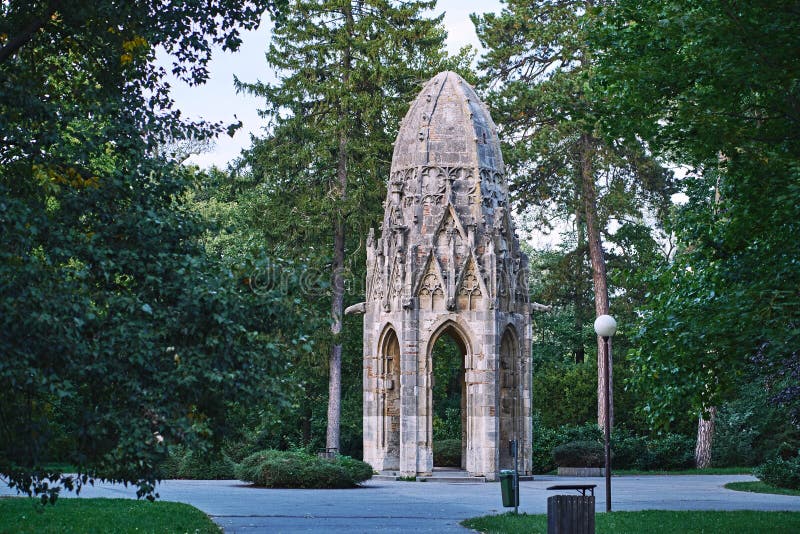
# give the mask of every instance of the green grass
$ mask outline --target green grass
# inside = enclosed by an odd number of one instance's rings
[[[726,484],[724,487],[731,490],[749,492],[786,495],[796,496],[800,496],[800,490],[794,489],[782,488],[770,485],[760,481],[755,481],[751,482],[734,482]]]
[[[753,475],[753,467],[711,467],[702,469],[694,468],[690,468],[678,470],[651,470],[647,471],[643,470],[614,470],[612,467],[612,474],[621,476],[630,475],[740,475]]]
[[[221,533],[220,529],[201,511],[187,504],[161,501],[152,502],[127,499],[91,499],[61,498],[53,505],[42,506],[36,498],[0,498],[0,534],[13,533],[62,534],[92,533],[112,531],[116,533]]]
[[[710,511],[642,511],[640,512],[616,512],[596,514],[596,533],[601,534],[635,534],[646,533],[651,534],[670,533],[721,533],[730,534],[768,532],[772,534],[792,534],[800,532],[800,512]],[[547,515],[504,514],[476,518],[465,520],[461,525],[486,533],[547,533]]]

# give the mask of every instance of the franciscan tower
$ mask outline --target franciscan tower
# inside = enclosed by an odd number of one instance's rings
[[[434,466],[432,450],[433,376],[432,350],[439,336],[449,335],[461,351],[463,363],[461,378],[462,466],[470,474],[495,479],[500,469],[513,467],[507,442],[518,439],[521,473],[531,472],[531,334],[526,257],[521,253],[510,214],[503,162],[496,129],[487,109],[464,79],[452,72],[443,72],[431,79],[411,105],[396,139],[380,238],[370,232],[367,249],[366,302],[349,311],[364,311],[364,460],[380,471],[398,472],[404,476],[431,474]]]

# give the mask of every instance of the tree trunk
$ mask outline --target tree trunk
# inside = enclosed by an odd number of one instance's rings
[[[332,305],[331,310],[332,316],[331,331],[333,339],[329,360],[329,394],[327,418],[326,448],[339,450],[340,441],[341,387],[341,375],[342,345],[339,338],[342,328],[344,285],[343,279],[345,230],[343,218],[339,217],[335,224],[334,247],[334,255],[332,269]]]
[[[704,419],[704,413],[700,414],[698,421],[697,434],[695,452],[695,464],[697,468],[703,468],[710,467],[712,458],[712,448],[717,408],[713,406],[708,409],[708,419]],[[721,171],[717,175],[714,193],[714,198],[713,213],[716,214],[721,200],[720,185]],[[724,154],[720,153],[718,159],[721,165],[725,160]]]
[[[599,224],[597,220],[596,193],[593,164],[595,140],[590,134],[583,134],[580,140],[581,180],[583,203],[583,214],[585,219],[590,261],[592,269],[596,316],[608,314],[609,308],[606,268],[600,233]],[[607,416],[613,425],[613,365],[609,365],[609,385],[608,383],[610,414],[605,414],[605,397],[606,393],[605,374],[605,363],[603,341],[598,335],[597,341],[598,399],[598,425],[602,427]],[[611,340],[609,340],[609,363],[613,362],[611,355]]]
[[[339,338],[342,328],[344,293],[344,277],[345,239],[346,227],[344,214],[339,212],[334,223],[334,249],[331,280],[332,286],[331,325],[332,343],[329,361],[329,395],[327,415],[326,447],[338,451],[340,447],[341,391],[341,377],[342,345]],[[348,113],[344,105],[340,105],[338,114],[339,128],[337,156],[337,181],[340,199],[344,202],[347,198],[347,178],[348,140],[347,127]],[[348,45],[344,50],[342,58],[342,82],[345,87],[349,85],[351,65],[351,51]],[[351,6],[348,1],[344,7],[345,25],[348,35],[352,33],[353,21]]]
[[[584,320],[584,315],[583,311],[584,305],[584,273],[583,269],[585,249],[585,232],[582,212],[583,206],[575,210],[575,223],[577,239],[576,254],[575,258],[576,264],[575,292],[574,301],[574,324],[575,332],[580,334],[583,330]],[[585,347],[583,338],[580,336],[573,350],[575,364],[585,363]]]
[[[704,419],[703,414],[701,414],[698,421],[697,438],[695,452],[695,464],[697,468],[703,468],[710,467],[712,458],[712,447],[717,407],[710,407],[708,410],[708,419]]]

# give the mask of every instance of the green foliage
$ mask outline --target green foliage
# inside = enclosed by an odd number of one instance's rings
[[[541,423],[548,427],[555,427],[566,424],[575,425],[596,418],[597,408],[597,375],[596,366],[591,358],[589,363],[578,364],[568,363],[547,363],[536,368],[533,377],[533,397],[534,407],[541,415]]]
[[[632,431],[624,428],[614,428],[611,435],[612,455],[612,464],[615,469],[630,469],[646,471],[659,470],[674,470],[691,467],[694,461],[694,439],[683,435],[666,433],[649,436],[639,435]],[[538,413],[534,420],[533,464],[534,472],[545,473],[553,470],[558,465],[567,466],[567,463],[558,463],[554,458],[556,449],[572,443],[593,443],[590,448],[599,446],[601,457],[603,453],[603,431],[594,423],[586,423],[582,425],[567,425],[551,428],[541,425]],[[576,447],[565,447],[569,451]]]
[[[559,467],[603,467],[605,459],[603,444],[596,441],[572,441],[556,447],[552,450],[553,462]]]
[[[462,386],[464,378],[464,365],[462,352],[457,343],[448,335],[444,335],[437,340],[432,350],[432,360],[434,380],[432,396],[433,396],[433,426],[434,440],[462,440]]]
[[[243,279],[269,263],[262,253],[224,262],[204,248],[200,238],[207,229],[185,201],[196,174],[159,150],[167,142],[189,138],[206,139],[226,129],[225,124],[184,123],[168,96],[165,70],[153,61],[158,47],[172,55],[174,73],[187,83],[201,83],[207,78],[206,65],[211,48],[237,49],[239,29],[257,27],[267,3],[230,0],[164,5],[109,2],[46,2],[4,3],[0,9],[0,128],[3,132],[0,154],[0,354],[0,389],[7,393],[0,405],[0,470],[14,488],[53,502],[60,488],[76,489],[96,478],[137,484],[140,496],[152,497],[154,485],[170,445],[183,442],[199,452],[215,447],[231,429],[227,408],[234,398],[248,404],[277,389],[278,378],[304,324],[294,319],[302,304],[277,289],[254,291]],[[63,476],[41,467],[50,459],[76,465],[79,477]],[[297,287],[297,272],[287,268],[288,287]]]
[[[728,404],[719,410],[716,418],[712,446],[712,465],[717,466],[751,466],[758,463],[758,458],[765,453],[754,445],[760,434],[754,426],[753,411],[736,412]]]
[[[673,187],[672,178],[638,141],[604,137],[596,127],[602,103],[588,89],[594,74],[596,52],[587,39],[589,29],[598,23],[597,10],[580,0],[562,2],[509,0],[501,12],[472,17],[478,34],[487,51],[479,66],[485,71],[484,85],[490,88],[487,101],[502,132],[504,158],[518,209],[527,211],[529,225],[545,231],[563,227],[564,242],[554,251],[537,252],[533,257],[533,300],[555,306],[555,310],[536,318],[537,328],[534,355],[558,363],[582,363],[596,354],[597,338],[592,329],[594,316],[607,312],[608,295],[612,295],[611,310],[622,326],[634,318],[634,306],[646,297],[632,274],[664,259],[657,242],[659,218],[667,211]],[[577,384],[551,383],[560,402],[571,388],[579,389],[576,401],[552,403],[558,413],[541,412],[548,423],[581,422],[596,417],[597,403],[589,401],[588,380]],[[613,375],[618,388],[627,373],[625,328],[614,340],[614,360],[620,369]],[[615,419],[629,421],[635,398],[618,394],[615,386]],[[585,368],[570,368],[565,365],[551,371],[569,370],[583,378]],[[596,387],[591,397],[598,398]]]
[[[694,438],[675,434],[667,434],[649,440],[647,450],[651,458],[651,465],[642,467],[653,469],[678,469],[690,467],[694,465],[694,452],[695,442]]]
[[[541,417],[537,411],[534,415],[533,430],[533,444],[532,448],[533,460],[532,465],[535,473],[545,473],[553,470],[556,466],[553,460],[552,452],[555,447],[574,441],[600,441],[602,437],[601,429],[594,423],[586,423],[582,425],[566,425],[555,428],[550,428],[541,424]]]
[[[461,467],[462,463],[462,442],[460,438],[456,439],[434,439],[433,444],[433,465],[439,467]]]
[[[395,133],[408,104],[422,83],[440,69],[463,61],[446,59],[440,19],[425,16],[433,2],[333,1],[296,1],[274,31],[265,59],[280,75],[280,83],[248,83],[237,79],[238,89],[265,100],[262,116],[268,120],[265,137],[253,141],[226,187],[234,192],[237,226],[244,227],[256,243],[267,243],[271,254],[306,264],[309,289],[297,295],[313,309],[312,316],[330,321],[331,329],[316,329],[314,355],[294,361],[292,375],[300,390],[289,407],[262,421],[281,442],[270,446],[287,447],[289,443],[324,445],[327,419],[326,404],[337,405],[322,379],[342,368],[341,421],[329,421],[341,434],[338,445],[343,452],[361,455],[361,318],[345,318],[341,330],[342,307],[363,300],[366,257],[363,242],[369,229],[379,225]],[[341,345],[341,363],[330,357]]]
[[[171,450],[168,458],[162,465],[162,477],[166,479],[184,479],[205,480],[234,479],[235,462],[219,450],[204,454],[192,451],[180,446],[176,446]]]
[[[461,411],[460,407],[447,407],[443,416],[439,416],[436,412],[433,416],[433,426],[434,440],[443,439],[450,439],[461,440],[462,434],[462,424]]]
[[[252,454],[243,460],[236,468],[236,477],[259,486],[289,488],[344,488],[353,487],[372,476],[372,467],[365,463],[345,456],[338,456],[333,459],[325,459],[299,451],[283,451],[267,450]]]
[[[0,502],[0,514],[3,531],[24,534],[61,534],[67,532],[77,534],[97,533],[101,525],[121,534],[173,532],[189,532],[199,534],[219,534],[220,529],[205,513],[187,504],[174,502],[146,502],[127,499],[92,499],[88,498],[74,499],[62,499],[54,506],[43,507],[37,500],[25,498],[2,498]]]
[[[785,459],[779,457],[769,460],[757,468],[755,473],[760,480],[775,487],[800,490],[800,455],[793,458]]]
[[[694,467],[694,450],[695,442],[694,438],[678,434],[667,433],[650,436],[640,436],[623,429],[615,429],[612,434],[612,463],[614,468],[647,471],[671,471]]]
[[[604,21],[594,37],[602,53],[593,86],[608,106],[601,123],[606,130],[629,139],[644,139],[655,154],[691,169],[683,184],[688,201],[671,215],[670,230],[677,235],[678,249],[673,261],[644,277],[650,297],[640,311],[634,350],[630,353],[635,369],[630,384],[647,399],[645,410],[652,421],[664,423],[688,413],[694,418],[705,408],[735,397],[740,383],[759,382],[769,385],[772,401],[791,410],[796,425],[800,411],[798,345],[800,310],[795,290],[800,283],[798,229],[800,211],[800,145],[797,141],[798,116],[794,111],[799,92],[800,61],[794,51],[800,45],[796,7],[793,2],[706,2],[689,6],[682,2],[621,0],[604,6]]]
[[[791,534],[800,530],[800,512],[715,511],[651,511],[601,513],[596,515],[597,532],[612,532],[616,534],[638,534],[644,532],[656,534],[667,534],[675,532],[695,533],[712,532],[722,532],[734,534],[743,534],[755,532],[765,532],[785,534]],[[547,515],[507,514],[493,515],[465,520],[462,524],[471,529],[494,534],[512,534],[523,532],[534,534],[545,534],[547,530]]]

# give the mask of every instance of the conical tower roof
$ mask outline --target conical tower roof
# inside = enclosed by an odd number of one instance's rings
[[[402,121],[395,144],[382,231],[406,229],[410,233],[408,243],[422,245],[427,241],[416,236],[431,236],[452,223],[472,246],[482,250],[483,243],[474,238],[502,231],[509,242],[514,235],[508,212],[508,190],[503,173],[504,169],[496,127],[486,107],[469,84],[458,74],[447,71],[438,74],[426,83]]]
[[[401,125],[394,148],[392,171],[421,166],[432,165],[447,167],[468,167],[489,169],[503,172],[503,162],[495,126],[486,107],[469,84],[457,73],[445,71],[430,79],[412,104]]]

